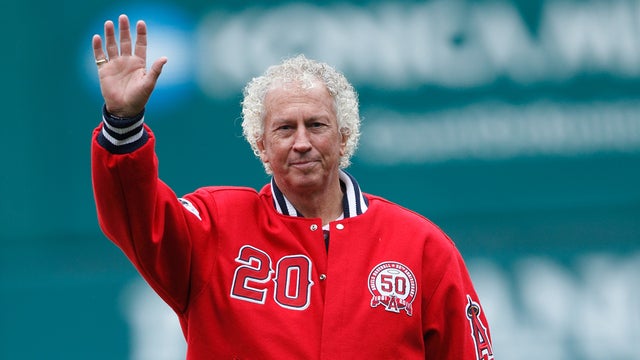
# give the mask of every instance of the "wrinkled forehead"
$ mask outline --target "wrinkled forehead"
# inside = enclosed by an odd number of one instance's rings
[[[279,98],[293,96],[293,97],[306,96],[313,98],[322,98],[326,101],[331,101],[333,110],[335,111],[335,100],[326,85],[321,80],[314,76],[308,74],[303,78],[297,78],[293,79],[289,78],[279,78],[272,81],[267,89],[262,103],[267,107],[267,103],[271,103],[274,98]]]
[[[337,116],[335,104],[335,100],[331,95],[324,84],[318,81],[307,84],[284,82],[270,89],[267,93],[264,100],[264,115],[262,119],[263,125],[270,120],[276,119],[302,117],[309,118],[316,118],[325,117],[333,119],[337,122]]]

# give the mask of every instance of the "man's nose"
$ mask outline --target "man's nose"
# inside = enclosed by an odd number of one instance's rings
[[[308,152],[311,148],[311,144],[308,131],[305,127],[301,127],[297,129],[294,140],[294,145],[293,147],[295,151],[302,152]]]

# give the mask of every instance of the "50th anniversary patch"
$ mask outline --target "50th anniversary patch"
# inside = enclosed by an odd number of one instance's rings
[[[403,309],[410,317],[412,314],[412,304],[415,298],[417,291],[417,285],[415,277],[411,270],[406,266],[400,263],[388,261],[390,262],[383,262],[374,267],[369,276],[368,286],[372,295],[371,304],[372,308],[382,305],[388,311],[398,313]]]

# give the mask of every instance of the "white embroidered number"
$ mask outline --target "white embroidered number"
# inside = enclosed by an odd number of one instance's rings
[[[401,296],[406,294],[406,288],[407,290],[406,281],[404,277],[387,274],[382,274],[380,277],[380,282],[381,290],[387,293],[394,293]]]
[[[310,272],[311,266],[311,261],[306,257],[301,255],[285,256],[278,261],[276,277],[274,278],[275,284],[274,300],[281,306],[287,308],[295,310],[302,310],[307,308],[309,304],[310,290],[313,283]]]
[[[259,304],[265,304],[268,281],[272,278],[272,274],[277,273],[274,279],[274,300],[281,307],[294,310],[304,310],[309,306],[311,286],[315,283],[311,280],[311,263],[310,259],[302,255],[285,256],[277,262],[277,272],[272,269],[272,262],[270,256],[262,250],[249,246],[244,246],[240,249],[238,257],[234,260],[240,264],[235,271],[230,297]]]
[[[264,304],[267,289],[255,286],[267,283],[271,277],[273,271],[271,267],[271,260],[267,253],[249,246],[245,246],[240,249],[238,258],[234,260],[241,264],[235,271],[232,288],[231,297],[238,299],[256,303]]]

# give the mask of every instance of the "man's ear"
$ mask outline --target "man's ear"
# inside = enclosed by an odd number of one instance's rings
[[[266,152],[264,144],[263,138],[260,138],[256,143],[259,153],[260,158],[263,163],[268,163],[269,161]]]
[[[343,156],[345,152],[347,142],[349,138],[349,132],[347,131],[341,131],[341,139],[340,156]]]

